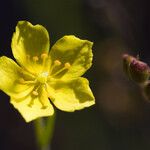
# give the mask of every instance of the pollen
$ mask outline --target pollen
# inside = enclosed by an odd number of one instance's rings
[[[56,66],[60,66],[61,64],[62,63],[58,60],[55,60],[54,63]]]
[[[68,69],[71,67],[70,63],[68,62],[66,63],[65,64],[65,68]]]
[[[44,53],[41,54],[41,59],[44,59],[48,57],[48,54]]]
[[[34,60],[32,61],[36,61],[35,62],[39,60],[38,56],[34,56],[32,59]]]

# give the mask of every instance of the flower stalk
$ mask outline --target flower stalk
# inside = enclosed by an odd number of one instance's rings
[[[56,114],[53,115],[53,116],[46,118],[40,118],[35,120],[34,123],[35,130],[35,134],[37,145],[39,150],[51,150],[51,141],[53,136],[55,123]]]

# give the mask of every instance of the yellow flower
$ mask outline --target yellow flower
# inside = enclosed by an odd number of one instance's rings
[[[11,59],[4,56],[0,57],[0,89],[9,95],[11,104],[20,112],[24,119],[28,122],[40,117],[53,115],[54,111],[51,101],[58,109],[65,111],[71,112],[82,109],[85,107],[89,107],[95,103],[94,97],[89,86],[88,80],[79,76],[81,76],[91,67],[92,61],[92,42],[86,40],[82,40],[72,35],[65,36],[58,40],[52,47],[50,53],[49,50],[50,45],[49,40],[49,36],[47,30],[43,26],[39,25],[33,25],[26,21],[19,21],[16,27],[15,33],[13,34],[11,48],[12,46],[12,51],[17,63],[16,63]]]

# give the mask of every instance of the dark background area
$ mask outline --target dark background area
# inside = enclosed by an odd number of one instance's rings
[[[4,55],[13,58],[11,50],[11,39],[16,25],[19,20],[27,20],[34,24],[41,24],[46,27],[49,32],[51,40],[51,46],[58,39],[67,34],[73,34],[83,39],[87,39],[94,42],[93,53],[94,54],[93,67],[84,75],[90,80],[90,84],[96,99],[96,105],[92,107],[73,113],[68,113],[57,110],[56,124],[52,144],[52,150],[150,150],[150,106],[149,102],[145,101],[140,90],[135,83],[127,79],[122,70],[122,54],[129,53],[135,56],[139,54],[140,58],[150,64],[150,17],[149,0],[61,0],[1,0],[0,5],[0,56]],[[1,91],[0,94],[0,150],[36,150],[37,148],[35,142],[34,131],[32,122],[27,124],[9,102],[9,97]]]

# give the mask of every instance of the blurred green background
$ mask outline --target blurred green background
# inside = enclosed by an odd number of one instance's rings
[[[56,124],[52,144],[52,150],[150,150],[150,104],[145,101],[139,88],[132,82],[126,78],[122,70],[122,54],[127,53],[135,55],[139,54],[140,58],[150,64],[149,53],[150,55],[150,37],[150,16],[149,1],[147,0],[89,0],[4,0],[6,1],[1,0],[0,5],[0,56],[4,55],[13,58],[10,45],[12,35],[19,20],[27,20],[34,24],[41,24],[46,27],[49,32],[51,40],[51,45],[55,43],[55,41],[65,35],[73,34],[82,39],[87,39],[94,42],[93,52],[94,56],[93,65],[91,69],[84,75],[90,80],[90,84],[96,99],[96,105],[92,107],[73,113],[68,113],[57,110]],[[9,97],[2,92],[0,94],[0,150],[37,150],[32,123],[27,124],[13,107],[9,103]]]

